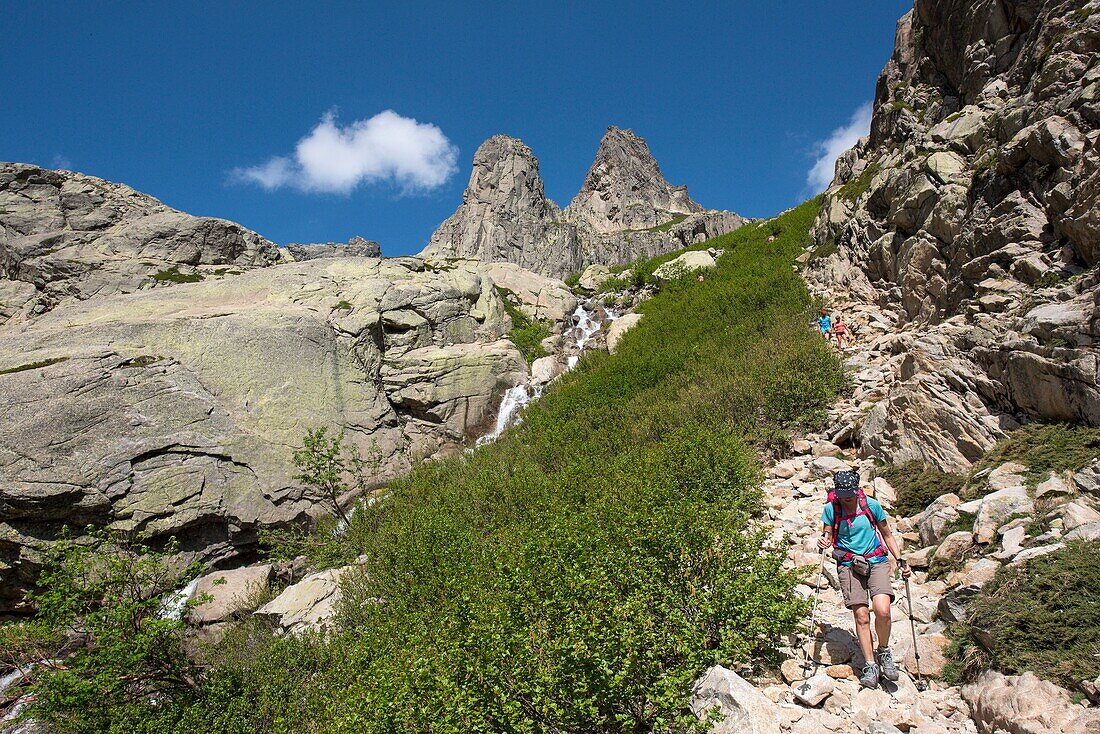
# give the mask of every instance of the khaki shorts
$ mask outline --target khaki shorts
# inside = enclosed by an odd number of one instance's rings
[[[838,576],[845,606],[849,608],[856,606],[869,604],[868,598],[883,594],[889,595],[891,602],[895,599],[893,591],[891,562],[872,564],[869,576],[861,576],[853,572],[851,567],[843,566],[838,564]]]

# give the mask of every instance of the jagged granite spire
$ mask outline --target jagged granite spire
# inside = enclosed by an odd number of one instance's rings
[[[673,186],[664,177],[645,140],[630,130],[609,126],[601,141],[595,159],[586,176],[582,188],[565,210],[566,221],[582,222],[598,233],[603,234],[625,230],[644,229],[664,224],[677,216],[702,212],[703,208],[691,199],[685,186]]]
[[[506,261],[543,273],[571,272],[580,265],[574,261],[578,251],[575,227],[562,223],[559,206],[546,197],[537,159],[529,147],[516,138],[497,134],[484,142],[475,152],[471,176],[460,208],[435,231],[421,256],[476,258],[487,262]]]
[[[674,187],[666,181],[644,141],[628,130],[611,127],[606,133],[580,193],[565,212],[546,197],[536,158],[530,148],[516,138],[498,135],[484,142],[474,154],[473,169],[461,207],[435,231],[422,257],[475,258],[490,262],[510,262],[551,277],[563,278],[593,263],[616,265],[673,251],[735,229],[744,221],[734,213],[705,210],[689,198],[686,187]]]

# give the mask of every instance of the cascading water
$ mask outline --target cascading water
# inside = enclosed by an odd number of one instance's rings
[[[481,446],[494,442],[508,427],[519,424],[522,420],[520,414],[524,407],[541,396],[543,390],[542,386],[531,387],[526,385],[517,385],[507,391],[502,400],[494,428],[487,434],[477,439],[475,446]],[[604,309],[604,318],[601,322],[593,318],[593,314],[582,305],[578,305],[572,315],[573,327],[571,331],[577,332],[573,343],[576,353],[567,358],[566,371],[573,369],[576,365],[590,340],[599,332],[605,321],[612,321],[618,318],[618,314],[609,309]]]
[[[573,314],[574,327],[578,332],[575,343],[577,353],[567,358],[566,371],[574,369],[585,349],[587,344],[595,334],[599,332],[603,323],[592,318],[592,313],[586,309],[583,304],[579,304]],[[605,321],[612,321],[619,317],[615,312],[609,309],[605,309]]]
[[[520,423],[518,414],[531,400],[541,395],[541,388],[535,389],[533,393],[527,385],[516,385],[507,391],[502,400],[495,425],[492,431],[476,440],[476,446],[481,446],[495,441],[508,426]]]
[[[178,591],[170,593],[164,600],[161,606],[160,615],[161,619],[181,620],[185,605],[193,596],[199,580],[195,578],[184,587]]]

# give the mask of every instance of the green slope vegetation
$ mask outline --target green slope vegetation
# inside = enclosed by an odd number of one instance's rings
[[[346,582],[338,634],[327,641],[275,639],[254,622],[241,627],[209,654],[209,664],[196,687],[172,689],[151,705],[121,695],[65,696],[65,676],[53,679],[59,713],[81,709],[81,716],[53,716],[58,731],[349,732],[630,732],[691,730],[686,704],[690,682],[710,664],[758,662],[799,620],[804,607],[791,592],[797,578],[781,569],[782,553],[764,548],[764,534],[750,522],[760,509],[758,449],[782,449],[789,435],[817,423],[845,379],[833,351],[810,328],[812,301],[793,267],[821,201],[815,199],[765,226],[754,224],[706,244],[727,250],[704,284],[691,277],[667,285],[641,308],[645,318],[622,341],[617,355],[591,354],[498,442],[462,457],[429,463],[390,486],[384,500],[356,514],[346,535],[311,544],[316,558],[332,565],[361,557],[363,573]]]

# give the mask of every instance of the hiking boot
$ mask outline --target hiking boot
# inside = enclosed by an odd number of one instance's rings
[[[858,682],[865,688],[875,688],[879,682],[879,674],[878,667],[873,663],[867,663],[864,667],[861,675]]]
[[[876,662],[880,669],[882,677],[893,682],[898,680],[900,676],[899,670],[895,661],[889,648],[881,648],[875,651]]]

